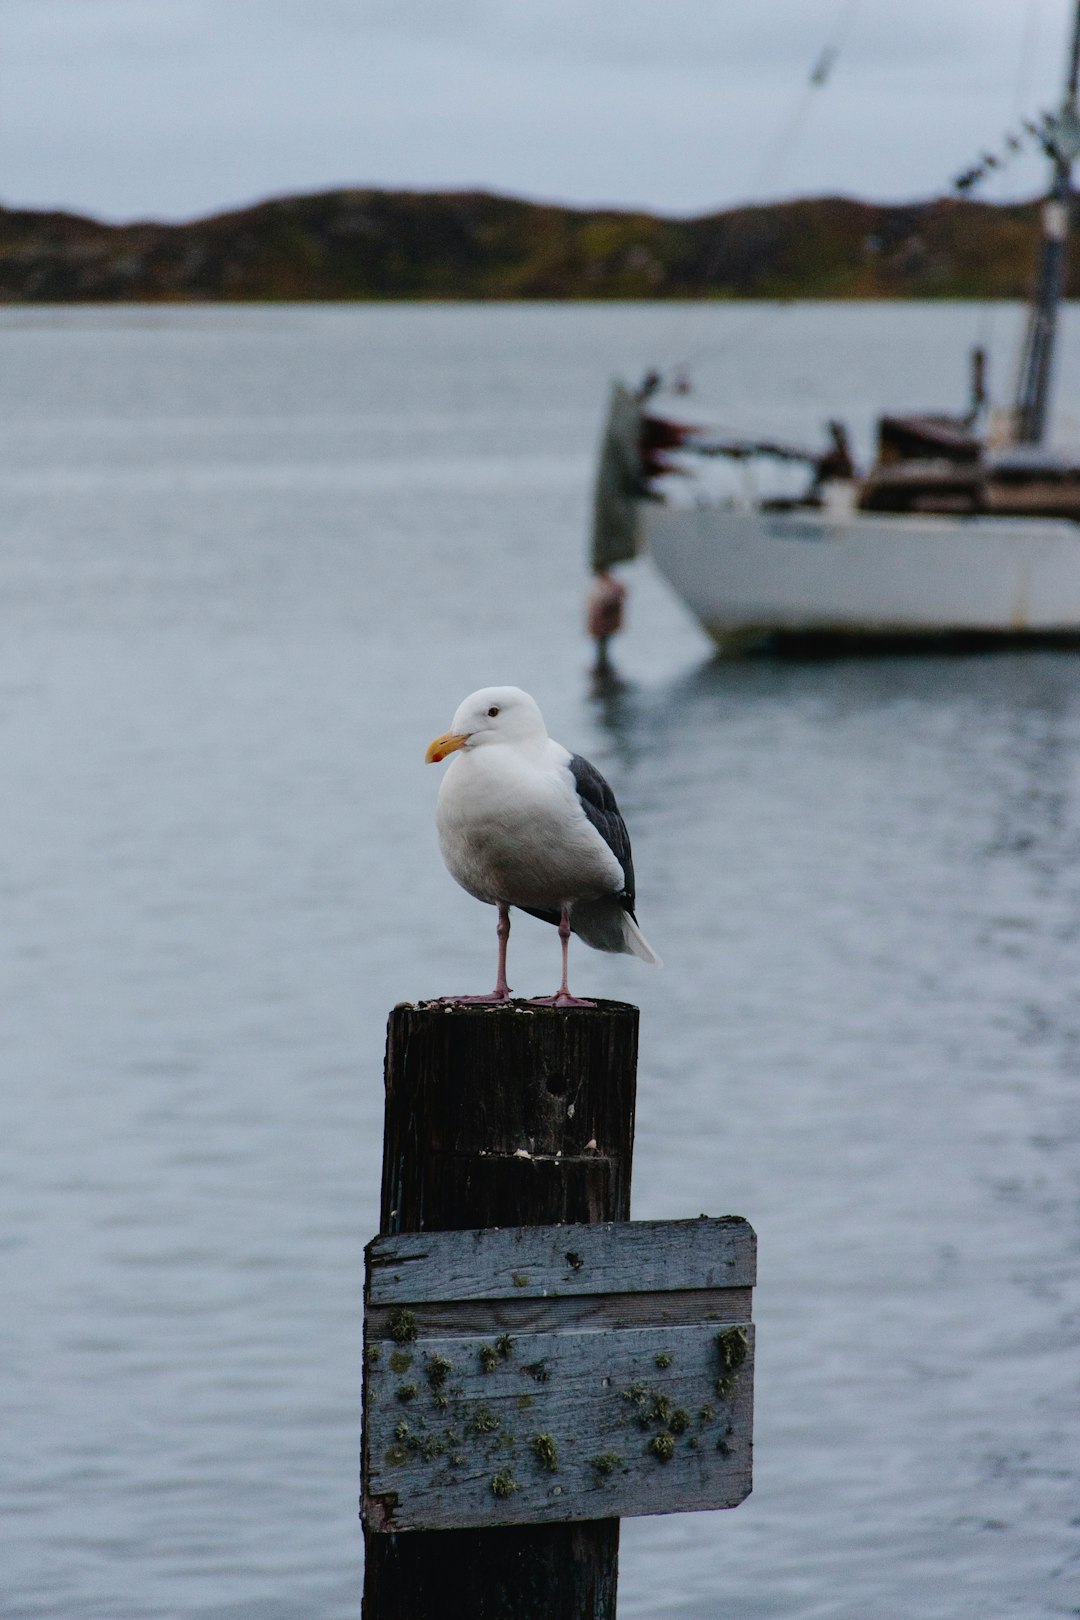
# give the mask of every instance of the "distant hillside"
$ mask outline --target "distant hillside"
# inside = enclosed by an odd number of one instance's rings
[[[1013,298],[1026,296],[1034,267],[1036,212],[1033,204],[1005,206],[945,199],[921,205],[890,206],[827,198],[743,208],[693,219],[670,220],[639,213],[570,209],[479,193],[414,193],[350,190],[276,200],[183,225],[144,223],[111,227],[76,215],[0,209],[0,302],[263,300],[802,298]],[[1074,261],[1069,292],[1080,295],[1080,262]]]

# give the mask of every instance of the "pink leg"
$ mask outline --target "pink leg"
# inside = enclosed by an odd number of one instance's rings
[[[597,1005],[592,1001],[579,999],[572,996],[568,986],[568,953],[571,930],[567,905],[562,903],[559,930],[562,953],[562,979],[560,988],[556,995],[547,997],[531,998],[532,1003],[536,1005],[548,1005],[564,1008],[588,1008]]]
[[[439,998],[444,1002],[456,1004],[496,1004],[510,1000],[510,991],[506,977],[506,965],[507,945],[510,932],[509,906],[499,903],[498,908],[497,936],[498,940],[498,959],[497,980],[494,992],[484,995],[472,995],[450,996]]]

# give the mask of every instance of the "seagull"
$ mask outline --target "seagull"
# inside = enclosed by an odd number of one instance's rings
[[[635,884],[629,836],[611,789],[596,767],[551,739],[536,701],[519,687],[482,688],[462,701],[448,731],[429,744],[425,760],[432,764],[456,753],[441,782],[436,817],[441,853],[452,876],[473,897],[497,907],[498,968],[495,988],[490,994],[449,998],[468,1003],[501,1003],[511,998],[505,970],[511,906],[558,926],[562,951],[562,980],[555,996],[536,998],[536,1004],[567,1008],[596,1005],[573,997],[568,986],[568,949],[571,932],[598,950],[634,954],[648,963],[660,963],[638,928],[634,914]]]

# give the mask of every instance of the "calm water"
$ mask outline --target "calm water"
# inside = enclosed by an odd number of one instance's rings
[[[608,373],[690,353],[735,426],[807,437],[827,415],[847,415],[863,448],[874,407],[960,403],[967,345],[988,334],[1005,357],[1018,328],[1012,309],[779,309],[383,309],[4,312],[0,320],[0,889],[3,899],[0,1136],[0,1613],[8,1620],[353,1620],[359,1611],[361,1540],[356,1522],[361,1246],[376,1229],[384,1020],[394,1001],[488,985],[495,961],[492,922],[442,871],[431,824],[438,779],[422,752],[472,687],[513,680],[537,694],[554,734],[594,758],[614,781],[635,838],[642,924],[667,968],[578,952],[578,987],[641,1001],[643,1040],[634,1210],[640,1218],[740,1212],[759,1230],[757,1487],[738,1511],[625,1523],[620,1613],[643,1620],[945,1620],[1080,1614],[1080,665],[1070,653],[723,666],[649,573],[637,569],[618,697],[591,696],[580,629],[587,485]],[[553,932],[522,918],[511,944],[511,980],[523,994],[553,989],[558,963]],[[1070,327],[1062,393],[1080,401],[1080,331]]]

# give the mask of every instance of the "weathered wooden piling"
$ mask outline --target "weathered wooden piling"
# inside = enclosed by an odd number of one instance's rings
[[[628,1220],[636,1082],[638,1011],[627,1003],[599,1002],[594,1008],[565,1010],[518,1003],[475,1007],[435,1003],[397,1006],[390,1015],[385,1066],[386,1102],[380,1232],[385,1234]],[[401,1532],[365,1530],[364,1620],[593,1620],[615,1620],[619,1519],[475,1529]]]

